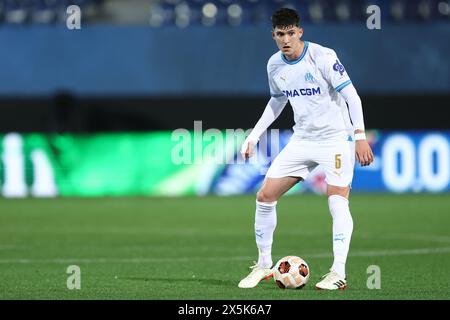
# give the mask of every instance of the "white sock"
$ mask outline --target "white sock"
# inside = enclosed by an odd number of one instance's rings
[[[273,240],[273,234],[276,227],[277,220],[276,213],[276,206],[277,202],[266,203],[262,202],[256,201],[255,224],[255,233],[256,243],[259,251],[258,266],[264,268],[268,268],[272,267],[272,260],[271,251]]]
[[[337,195],[331,195],[328,199],[329,208],[333,219],[333,245],[334,261],[331,269],[343,277],[346,278],[345,265],[349,249],[351,237],[353,229],[353,222],[349,207],[349,201],[344,197]]]

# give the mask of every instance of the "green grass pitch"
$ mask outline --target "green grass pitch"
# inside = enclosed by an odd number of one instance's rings
[[[303,290],[281,290],[272,280],[263,282],[254,289],[239,289],[236,284],[246,275],[257,253],[253,230],[255,202],[254,196],[186,198],[140,198],[50,199],[0,200],[0,299],[227,299],[251,300],[324,299],[450,299],[450,195],[402,195],[358,194],[352,195],[350,204],[354,222],[354,231],[350,253],[347,264],[348,290],[329,292],[315,290],[314,285],[323,273],[327,272],[332,262],[331,217],[328,210],[326,197],[305,194],[282,197],[278,205],[278,222],[273,250],[274,260],[286,255],[299,255],[308,262],[311,270],[311,280]],[[81,290],[68,290],[66,283],[69,276],[66,272],[68,265],[78,265],[81,270]],[[367,268],[372,265],[380,266],[381,273],[381,289],[367,289]]]

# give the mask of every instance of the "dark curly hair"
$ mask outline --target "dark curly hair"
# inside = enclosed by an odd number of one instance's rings
[[[285,28],[291,26],[296,26],[298,27],[300,23],[300,18],[298,14],[295,10],[288,8],[281,8],[274,12],[271,19],[272,21],[272,25],[274,29],[277,27]]]

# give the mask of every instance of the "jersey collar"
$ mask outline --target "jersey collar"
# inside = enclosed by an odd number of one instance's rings
[[[308,41],[304,41],[304,47],[302,52],[300,56],[300,57],[295,60],[289,61],[291,60],[287,60],[283,53],[281,53],[282,60],[286,63],[292,65],[296,64],[302,60],[306,53],[309,45],[309,43]]]

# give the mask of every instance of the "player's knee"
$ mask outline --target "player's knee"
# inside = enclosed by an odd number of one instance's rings
[[[270,195],[272,194],[266,192],[266,191],[262,189],[257,192],[256,199],[259,202],[265,202],[265,203],[277,201],[276,197],[274,195]]]
[[[347,199],[349,198],[350,188],[351,187],[341,187],[328,185],[327,188],[327,196],[329,197],[333,195],[337,195],[343,197]]]

